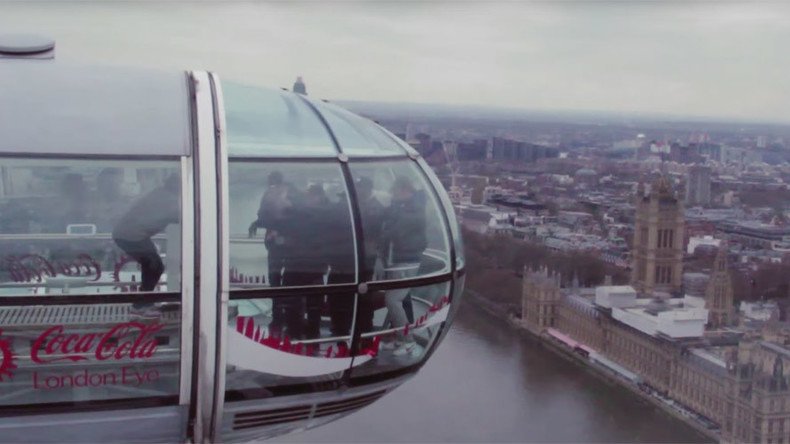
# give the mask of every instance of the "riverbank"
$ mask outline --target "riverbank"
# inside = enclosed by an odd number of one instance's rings
[[[574,364],[607,383],[623,388],[672,417],[683,422],[705,437],[717,442],[720,438],[719,433],[708,429],[701,423],[689,417],[685,416],[671,406],[657,398],[639,389],[636,385],[616,376],[606,369],[596,366],[587,359],[558,344],[532,332],[522,326],[519,320],[510,315],[507,308],[488,299],[473,290],[466,289],[465,296],[486,314],[506,322],[509,327],[517,331],[524,337],[534,341],[558,356]]]

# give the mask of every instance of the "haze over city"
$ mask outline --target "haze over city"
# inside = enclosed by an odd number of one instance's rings
[[[313,96],[329,99],[476,105],[544,110],[601,111],[790,122],[790,62],[783,55],[784,43],[790,40],[790,7],[778,3],[484,2],[333,2],[321,3],[181,2],[26,2],[0,2],[0,24],[5,32],[41,32],[57,38],[59,59],[129,63],[146,66],[217,70],[225,77],[262,85],[289,86],[297,74],[306,77]]]

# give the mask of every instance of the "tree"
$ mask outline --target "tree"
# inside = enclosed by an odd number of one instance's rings
[[[615,283],[625,283],[628,279],[627,271],[610,265],[591,253],[577,252],[555,252],[542,245],[505,236],[489,236],[463,229],[467,267],[467,286],[491,300],[503,303],[519,303],[521,296],[521,286],[519,277],[525,267],[532,269],[542,266],[546,266],[561,273],[564,285],[570,285],[574,275],[578,277],[580,284],[584,286],[593,286],[602,284],[606,275],[612,276]]]

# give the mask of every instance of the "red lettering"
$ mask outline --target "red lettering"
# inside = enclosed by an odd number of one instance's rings
[[[70,349],[69,347],[72,342],[77,342],[80,338],[78,335],[74,334],[68,336],[64,339],[62,344],[61,349],[64,353],[73,353],[77,351],[74,349]]]
[[[135,322],[130,322],[123,324],[119,324],[114,327],[102,338],[96,351],[96,358],[99,360],[105,360],[111,358],[120,359],[127,357],[131,359],[143,358],[150,358],[155,351],[157,346],[156,339],[150,336],[154,333],[162,329],[163,325],[159,324],[152,324],[148,325]],[[114,344],[106,342],[114,336],[118,341]],[[134,335],[134,338],[129,338]]]
[[[70,355],[62,350],[62,345],[65,339],[63,335],[64,326],[53,326],[48,329],[39,336],[33,344],[31,348],[31,361],[38,363],[45,363],[66,360],[75,361],[86,360],[86,357]],[[39,354],[43,350],[46,355],[53,355],[62,354],[65,356],[59,357],[54,357],[47,359],[42,358]]]
[[[75,346],[75,351],[78,353],[88,353],[91,349],[96,335],[93,333],[89,333],[82,336],[77,342]]]
[[[46,276],[54,277],[60,274],[67,276],[78,276],[93,277],[92,281],[97,281],[101,275],[101,265],[89,255],[84,253],[79,255],[72,261],[50,261],[39,255],[30,254],[19,257],[12,255],[6,256],[4,260],[12,280],[15,282],[42,282]]]
[[[45,350],[47,354],[55,354],[57,351],[61,342],[63,341],[63,337],[61,334],[57,334],[49,341],[46,344]],[[62,327],[59,331],[62,332]]]
[[[78,361],[90,359],[85,355],[93,354],[98,361],[130,359],[146,359],[152,357],[156,351],[158,344],[153,334],[163,328],[163,324],[144,324],[137,322],[129,322],[116,325],[104,333],[64,334],[65,327],[61,325],[51,327],[45,331],[36,339],[31,347],[31,360],[36,363],[47,363],[65,360]]]
[[[11,277],[14,282],[25,282],[26,278],[24,270],[17,264],[10,259],[5,260],[9,263],[8,267],[9,271]]]
[[[32,271],[36,274],[36,278],[40,283],[46,275],[54,277],[56,274],[52,266],[46,259],[39,255],[26,255],[19,259],[23,262],[27,260],[31,262],[31,265],[35,267]]]
[[[128,342],[124,342],[119,344],[112,355],[116,360],[120,360],[121,359],[128,353],[127,350],[131,350],[132,346],[132,343]]]
[[[90,255],[86,254],[79,254],[78,259],[84,262],[86,269],[86,275],[90,275],[92,274],[95,276],[93,282],[99,280],[101,273],[101,267],[98,262],[95,261]]]

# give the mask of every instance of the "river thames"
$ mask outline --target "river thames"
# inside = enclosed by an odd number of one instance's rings
[[[371,406],[338,421],[312,430],[276,439],[276,442],[586,442],[711,442],[707,438],[620,387],[604,382],[582,367],[568,362],[542,347],[533,339],[522,337],[500,320],[477,310],[472,299],[466,299],[450,332],[433,357],[416,377]]]

